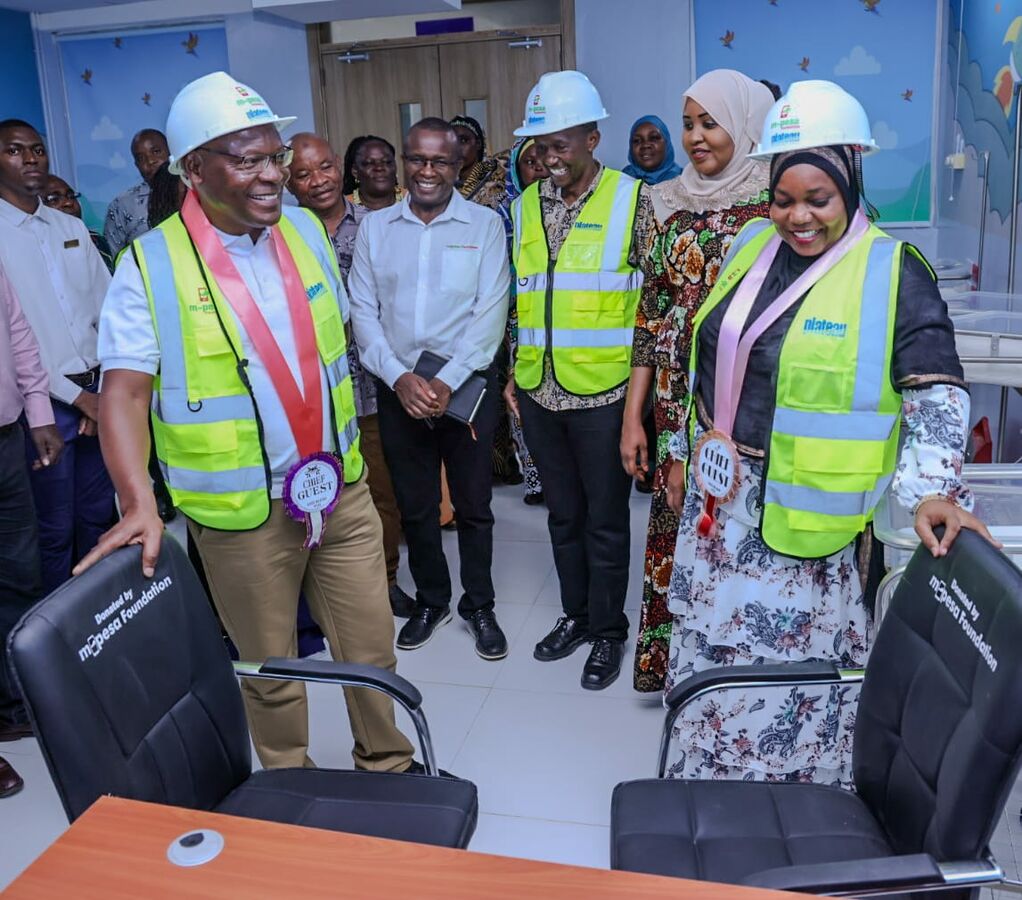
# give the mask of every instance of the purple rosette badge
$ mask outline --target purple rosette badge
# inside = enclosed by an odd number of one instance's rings
[[[344,486],[342,462],[331,453],[317,452],[299,461],[286,473],[283,491],[283,500],[287,514],[292,518],[306,523],[307,536],[302,548],[311,550],[321,544],[326,519],[336,506]]]

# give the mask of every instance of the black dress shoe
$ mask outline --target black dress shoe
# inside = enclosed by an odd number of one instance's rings
[[[423,776],[427,775],[426,770],[424,765],[418,761],[413,759],[407,769],[400,774],[419,775]],[[459,778],[449,772],[438,767],[438,777],[448,778],[457,780]]]
[[[508,652],[508,644],[505,636],[496,620],[493,610],[478,610],[468,620],[469,626],[475,637],[475,648],[477,655],[486,660],[498,660],[504,658]]]
[[[10,742],[33,736],[34,733],[31,724],[26,722],[20,723],[10,723],[0,722],[0,742]]]
[[[588,629],[577,620],[566,616],[558,619],[553,629],[535,646],[534,657],[541,661],[550,661],[564,658],[570,655],[581,645],[589,641]]]
[[[394,616],[407,619],[413,615],[418,608],[417,601],[404,591],[397,583],[389,586],[389,600],[391,609]]]
[[[529,493],[524,496],[523,501],[526,505],[534,506],[535,505],[541,505],[544,501],[544,495],[542,491]]]
[[[24,785],[23,780],[9,763],[0,756],[0,798],[10,796],[16,793],[22,789]]]
[[[607,687],[616,680],[620,673],[624,647],[623,642],[604,639],[594,639],[592,649],[583,669],[581,680],[581,685],[584,689],[593,690],[601,690]]]
[[[398,636],[396,644],[399,649],[408,650],[416,649],[427,643],[439,627],[451,621],[451,613],[448,606],[442,607],[420,606],[403,626]]]

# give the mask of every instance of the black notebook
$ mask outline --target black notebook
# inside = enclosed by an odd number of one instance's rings
[[[487,390],[485,377],[473,373],[457,390],[453,391],[445,414],[455,420],[467,424],[472,424]],[[429,351],[423,351],[420,356],[413,370],[414,374],[428,381],[435,377],[448,360]]]

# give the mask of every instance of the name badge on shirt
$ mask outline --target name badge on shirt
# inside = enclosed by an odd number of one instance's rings
[[[79,246],[79,239],[72,239],[70,240],[64,241],[63,245],[64,249],[70,249],[75,248]]]

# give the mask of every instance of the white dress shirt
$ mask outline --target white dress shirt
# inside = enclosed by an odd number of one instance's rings
[[[392,387],[400,376],[412,370],[424,349],[449,359],[436,376],[454,390],[461,386],[471,373],[490,366],[505,330],[510,279],[504,227],[496,212],[465,200],[455,190],[446,209],[426,225],[411,211],[408,197],[393,206],[370,213],[362,221],[357,235],[349,284],[352,321],[362,365]]]
[[[160,350],[140,272],[131,253],[126,253],[121,258],[103,305],[99,331],[99,358],[104,373],[114,369],[125,369],[155,375],[159,370]],[[255,243],[246,235],[230,235],[217,230],[217,234],[260,309],[299,387],[303,385],[284,284],[266,230]],[[238,328],[244,355],[249,361],[248,372],[255,401],[263,425],[265,448],[272,474],[271,497],[276,500],[282,496],[284,478],[289,468],[299,460],[298,449],[282,404],[264,363],[256,351],[246,331],[229,305],[225,304]],[[327,451],[337,449],[332,429],[329,389],[324,367],[319,367],[323,406],[323,436],[321,449]]]
[[[26,213],[0,198],[0,258],[38,343],[43,363],[48,373],[50,395],[70,405],[83,390],[63,375],[85,373],[97,365],[97,322],[110,275],[83,221],[40,204],[34,213]]]

